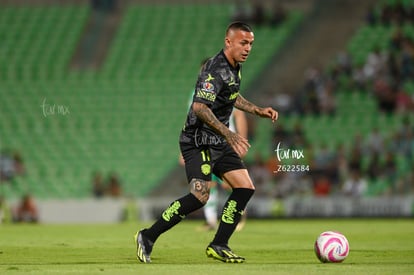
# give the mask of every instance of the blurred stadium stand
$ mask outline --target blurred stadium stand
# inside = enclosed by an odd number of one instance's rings
[[[193,87],[200,60],[215,53],[222,47],[223,26],[227,25],[234,10],[233,1],[147,0],[125,0],[100,8],[98,1],[72,0],[53,1],[49,0],[0,0],[0,152],[19,152],[26,168],[26,174],[0,183],[0,195],[12,200],[31,192],[36,198],[51,200],[42,205],[52,220],[61,218],[58,209],[70,209],[80,199],[94,211],[101,206],[86,198],[92,197],[92,176],[96,170],[106,175],[114,171],[120,177],[123,196],[138,197],[146,220],[158,215],[162,201],[147,196],[174,196],[187,188],[182,167],[177,168],[178,136],[186,114],[188,93]],[[277,27],[255,26],[256,45],[243,71],[243,86],[247,97],[262,104],[273,104],[275,95],[285,93],[293,95],[301,88],[305,68],[316,64],[328,72],[336,52],[347,50],[355,64],[362,64],[375,46],[385,51],[397,25],[369,25],[363,20],[368,8],[373,4],[378,14],[380,5],[400,3],[396,0],[367,0],[357,4],[351,0],[281,1],[289,7],[287,20]],[[287,198],[275,193],[281,178],[273,179],[269,186],[259,186],[248,215],[261,217],[278,216],[412,216],[413,168],[413,159],[396,154],[397,178],[392,180],[381,178],[370,182],[362,200],[356,203],[353,197],[337,199],[338,192],[324,198],[292,192]],[[369,89],[358,90],[350,84],[350,78],[340,79],[335,93],[336,109],[334,115],[282,112],[276,128],[283,124],[290,131],[298,121],[302,124],[306,140],[316,150],[326,144],[333,152],[340,143],[348,150],[356,144],[355,136],[367,137],[376,126],[387,140],[400,128],[405,118],[413,122],[413,112],[385,114],[379,110],[378,102]],[[257,155],[275,160],[276,141],[269,121],[250,119],[253,145],[246,159],[246,163],[253,163]],[[117,208],[110,220],[116,220],[123,209],[122,203],[105,200],[106,209]],[[404,91],[414,97],[414,80],[409,78],[403,82]],[[413,24],[402,24],[404,35],[414,38]],[[367,155],[361,155],[361,162],[364,173],[370,160]],[[311,151],[305,151],[307,164],[311,164]],[[395,197],[394,192],[404,180],[405,185]],[[397,196],[412,194],[410,201]],[[412,1],[402,0],[403,5],[412,6]],[[385,163],[385,155],[381,155],[381,163]],[[62,203],[62,199],[68,199],[69,204]]]
[[[217,52],[222,46],[223,26],[228,24],[233,9],[232,2],[210,1],[176,1],[172,4],[159,4],[164,1],[124,1],[113,6],[113,14],[103,14],[101,19],[94,22],[94,8],[101,11],[96,2],[86,1],[36,1],[10,1],[0,0],[0,25],[0,149],[15,150],[21,154],[26,168],[26,174],[1,183],[1,194],[7,198],[16,198],[28,192],[39,198],[86,198],[92,196],[92,175],[96,170],[106,174],[114,172],[120,176],[123,194],[135,197],[144,197],[150,194],[172,194],[186,188],[186,184],[180,185],[184,174],[181,168],[177,169],[178,135],[186,114],[188,91],[193,87],[200,60]],[[350,22],[345,19],[350,15],[339,4],[349,5],[352,1],[339,0],[328,5],[323,1],[313,1],[312,12],[305,16],[302,9],[289,9],[287,20],[279,27],[255,26],[256,41],[254,50],[244,68],[243,85],[247,91],[247,96],[261,103],[272,102],[270,97],[285,90],[291,94],[300,86],[305,64],[318,61],[323,68],[328,68],[335,52],[342,48],[347,50],[355,64],[362,64],[375,46],[385,51],[389,44],[389,39],[396,30],[396,25],[367,25],[362,16],[369,5],[396,4],[395,0],[368,1],[361,5],[353,5],[355,19]],[[296,121],[302,123],[307,141],[317,149],[326,143],[330,149],[342,144],[348,149],[353,146],[355,136],[367,137],[375,126],[387,138],[400,128],[406,113],[386,114],[380,111],[376,100],[369,91],[355,91],[346,77],[335,93],[337,107],[334,115],[299,115],[294,113],[281,117],[281,122],[291,130]],[[255,126],[252,148],[245,161],[252,162],[258,153],[265,158],[274,158],[275,141],[267,120],[253,120],[250,126]],[[392,181],[382,178],[369,183],[365,196],[380,196],[395,188],[396,182],[412,173],[413,161],[397,154],[397,179]],[[403,86],[409,95],[414,96],[414,80],[408,79]],[[413,24],[405,24],[401,26],[405,35],[414,38]],[[367,169],[368,156],[362,156],[363,169]],[[411,5],[411,1],[403,1],[404,5]],[[407,115],[413,121],[412,112]]]
[[[107,55],[98,69],[74,70],[69,67],[92,11],[89,1],[64,1],[57,5],[52,1],[1,1],[0,18],[0,96],[0,148],[19,151],[26,167],[26,175],[14,177],[10,182],[1,182],[1,194],[8,198],[15,198],[29,192],[38,198],[83,198],[92,196],[91,178],[94,171],[117,173],[121,180],[123,194],[138,197],[146,196],[177,164],[178,146],[178,135],[185,117],[188,91],[193,87],[200,60],[217,52],[222,46],[223,26],[228,25],[231,8],[230,4],[198,4],[138,5],[134,3],[124,6],[118,29],[108,48]],[[250,59],[243,85],[249,85],[294,29],[301,19],[301,12],[292,12],[279,28],[259,27],[255,31],[259,41],[255,44],[256,52]]]
[[[414,149],[414,145],[412,137],[407,149],[408,154],[404,155],[398,147],[403,146],[404,138],[397,136],[404,127],[404,121],[408,121],[409,132],[413,132],[414,113],[411,105],[408,110],[389,112],[382,110],[375,92],[376,86],[359,88],[353,85],[352,76],[341,76],[335,90],[336,111],[334,115],[324,114],[311,114],[299,115],[294,112],[284,117],[283,124],[292,130],[294,125],[298,122],[302,124],[307,141],[312,145],[312,150],[316,151],[326,144],[334,154],[338,145],[344,145],[348,153],[354,146],[358,146],[356,137],[365,143],[373,129],[378,128],[380,134],[384,140],[384,147],[380,155],[380,163],[384,169],[395,169],[386,165],[386,158],[391,154],[395,159],[396,169],[392,177],[380,177],[376,179],[368,179],[368,172],[367,167],[370,161],[371,155],[364,151],[361,158],[363,176],[368,180],[368,188],[363,195],[369,197],[373,196],[408,195],[414,193],[414,180],[412,176],[414,163],[411,155]],[[378,17],[377,24],[370,25],[362,20],[359,26],[343,47],[349,54],[355,67],[364,65],[368,56],[375,48],[379,48],[380,52],[386,54],[390,53],[391,38],[399,30],[409,39],[414,40],[414,25],[412,16],[401,24],[393,22],[386,24],[380,24],[381,8],[386,5],[393,7],[400,3],[408,9],[413,7],[412,1],[401,1],[385,0],[376,2],[373,6]],[[272,149],[276,148],[273,132],[264,121],[258,121],[255,141],[249,156],[250,162],[257,153],[267,158],[274,156]],[[411,75],[401,79],[401,90],[413,101],[414,96],[413,77],[411,70]],[[323,64],[323,72],[329,73],[329,64]],[[338,195],[341,191],[341,185],[335,187],[334,194]],[[374,85],[377,80],[373,80],[370,84]],[[388,76],[387,80],[391,82],[392,78]],[[412,65],[413,57],[411,52],[411,61]],[[332,56],[330,63],[334,63]]]

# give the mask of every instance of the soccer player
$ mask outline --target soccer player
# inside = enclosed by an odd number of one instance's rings
[[[209,230],[216,230],[218,222],[217,220],[218,206],[219,201],[218,194],[218,185],[220,185],[223,189],[228,190],[232,188],[216,175],[212,174],[212,178],[210,182],[209,189],[209,198],[207,202],[203,207],[203,211],[205,219],[205,225],[200,229]],[[244,112],[234,108],[229,120],[229,129],[234,132],[236,132],[242,136],[242,137],[247,138],[248,131],[247,126],[247,121],[246,116]],[[243,227],[246,219],[246,215],[242,215],[244,216],[236,228],[236,231],[240,231]],[[180,165],[184,166],[185,164],[182,154],[180,152],[179,161]],[[191,93],[191,97],[189,100],[189,108],[191,108],[193,101],[194,90]],[[201,70],[204,64],[210,59],[206,58],[201,63]]]
[[[239,92],[241,80],[241,65],[248,57],[253,45],[254,35],[250,26],[241,22],[234,22],[227,27],[224,40],[225,44],[223,49],[205,63],[198,77],[193,98],[193,102],[186,119],[185,125],[180,136],[180,149],[185,162],[185,168],[190,189],[189,193],[171,203],[161,216],[151,227],[141,230],[135,234],[137,258],[142,262],[147,263],[151,262],[150,256],[154,244],[159,236],[177,224],[189,214],[202,207],[207,203],[209,196],[210,181],[213,173],[221,177],[231,186],[232,190],[223,208],[219,225],[214,238],[207,247],[206,252],[207,256],[228,263],[241,263],[246,260],[242,257],[237,255],[229,248],[228,243],[255,189],[254,185],[241,158],[248,150],[250,146],[247,139],[229,129],[229,119],[234,107],[240,110],[263,117],[270,118],[274,123],[279,113],[270,107],[261,108],[246,100]]]
[[[217,223],[218,225],[217,217],[219,200],[218,191],[218,186],[220,186],[225,190],[230,190],[231,188],[227,183],[212,173],[212,178],[210,182],[209,189],[209,198],[207,202],[203,207],[203,211],[205,219],[205,225],[201,229],[209,230],[213,230],[217,229]],[[229,129],[241,135],[242,137],[247,138],[247,120],[244,112],[237,109],[234,109],[229,121]],[[244,226],[246,219],[246,213],[240,222],[236,227],[236,231],[240,231]],[[180,153],[179,161],[180,165],[184,166],[185,164],[184,159]]]

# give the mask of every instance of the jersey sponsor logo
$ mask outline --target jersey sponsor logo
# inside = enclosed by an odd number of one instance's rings
[[[179,215],[179,211],[178,210],[180,209],[181,205],[179,201],[176,201],[172,204],[163,212],[162,217],[166,222],[170,221],[173,216],[177,215],[182,219],[186,216],[184,215]]]
[[[215,93],[202,90],[198,90],[196,94],[196,97],[204,99],[210,101],[214,102],[216,98],[216,94]]]
[[[238,97],[239,93],[240,92],[236,92],[232,93],[229,97],[229,100],[234,100]]]
[[[234,200],[230,200],[227,204],[227,205],[228,206],[224,207],[221,220],[225,223],[229,224],[233,224],[235,221],[234,222],[235,217],[235,213],[237,213],[237,202]]]

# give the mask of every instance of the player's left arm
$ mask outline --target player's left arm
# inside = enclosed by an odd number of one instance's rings
[[[270,118],[273,122],[277,120],[278,116],[278,112],[272,108],[270,107],[259,107],[247,100],[242,96],[239,94],[234,105],[236,108],[249,113],[257,115],[261,117],[265,117]]]

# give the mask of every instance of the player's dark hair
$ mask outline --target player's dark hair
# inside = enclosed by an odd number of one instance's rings
[[[229,24],[226,30],[226,35],[228,35],[229,31],[232,30],[241,30],[247,32],[253,32],[252,28],[246,23],[238,21],[237,21]]]

